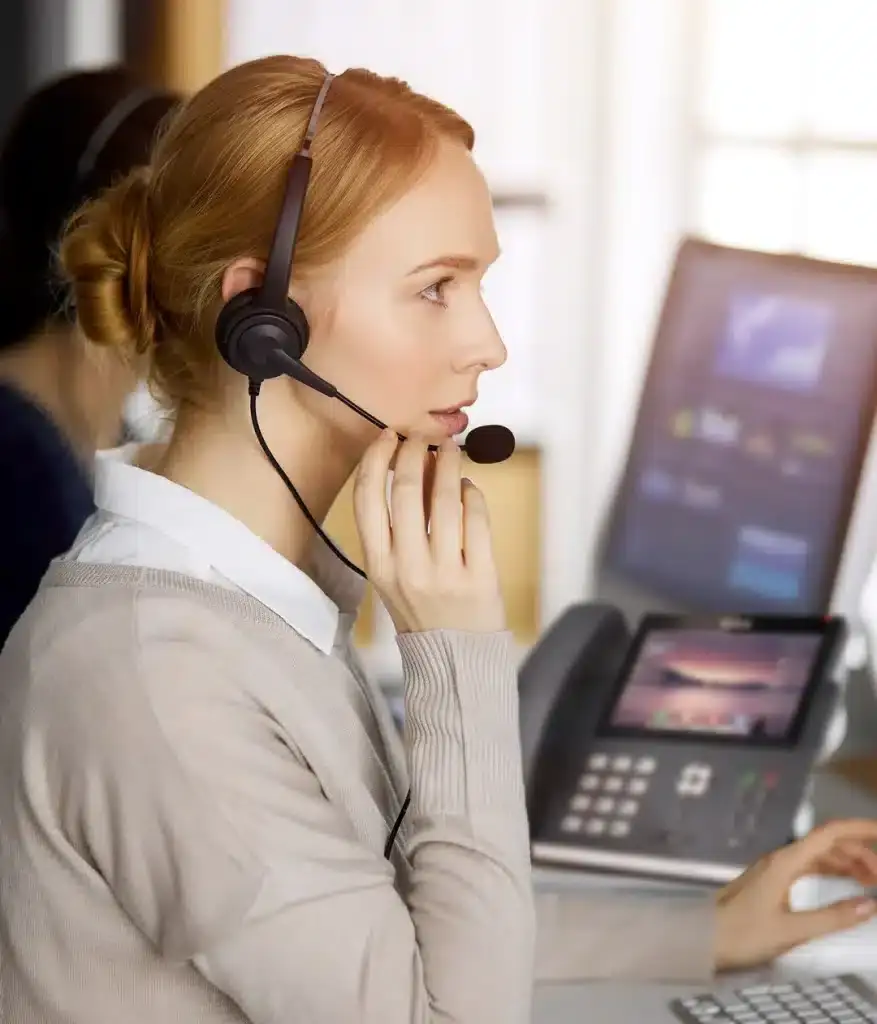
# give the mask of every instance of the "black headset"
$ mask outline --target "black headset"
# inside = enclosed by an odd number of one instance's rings
[[[268,379],[286,375],[330,397],[339,398],[373,423],[383,426],[379,421],[347,399],[330,384],[308,369],[301,361],[308,344],[310,329],[304,310],[288,294],[294,254],[312,165],[311,148],[319,118],[333,75],[327,74],[316,99],[300,150],[295,155],[288,173],[284,198],[274,235],[264,277],[260,287],[241,292],[224,305],[217,319],[215,333],[217,348],[228,365],[248,378],[250,386],[250,409],[253,428],[264,453],[291,493],[311,525],[341,561],[364,579],[367,575],[340,551],[315,520],[295,487],[272,453],[260,429],[256,405],[261,383]],[[395,840],[411,800],[410,789],[385,843],[384,855],[389,861]]]
[[[330,397],[337,397],[336,389],[301,363],[311,333],[304,309],[288,295],[293,261],[312,164],[311,149],[321,111],[334,76],[328,73],[317,96],[300,149],[293,158],[287,177],[285,192],[262,283],[259,287],[241,292],[224,305],[217,319],[215,330],[216,344],[225,362],[256,386],[265,380],[286,375]]]
[[[120,99],[110,108],[95,127],[86,142],[77,160],[74,174],[76,190],[84,189],[105,149],[116,133],[127,120],[136,111],[154,99],[165,98],[167,94],[153,88],[144,86],[135,88]]]

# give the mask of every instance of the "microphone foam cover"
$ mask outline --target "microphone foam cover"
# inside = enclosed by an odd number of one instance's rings
[[[516,443],[514,435],[510,429],[497,423],[474,428],[466,437],[464,448],[469,459],[473,462],[481,464],[492,464],[504,461],[514,453]]]

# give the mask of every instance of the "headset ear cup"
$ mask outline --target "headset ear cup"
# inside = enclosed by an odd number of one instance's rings
[[[246,374],[244,366],[246,360],[240,360],[239,343],[241,336],[240,323],[248,316],[254,305],[254,299],[257,293],[257,289],[250,289],[237,294],[223,306],[218,315],[215,327],[215,339],[217,347],[224,361],[235,371]]]
[[[285,302],[283,310],[260,306],[258,290],[253,289],[238,294],[223,307],[217,318],[215,329],[216,345],[224,361],[235,370],[251,380],[262,381],[288,373],[288,360],[301,361],[309,340],[309,326],[306,316],[300,306],[292,300]],[[288,359],[278,360],[271,355],[281,350]]]
[[[303,357],[308,345],[310,332],[309,323],[305,313],[299,304],[292,299],[288,299],[286,305],[286,316],[290,326],[289,339],[289,344],[286,348],[287,353],[294,359],[299,360]]]

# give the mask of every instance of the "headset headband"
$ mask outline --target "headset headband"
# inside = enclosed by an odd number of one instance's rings
[[[320,114],[334,75],[327,74],[316,98],[301,147],[294,157],[288,173],[282,209],[276,225],[259,299],[260,304],[269,308],[285,309],[293,261],[312,164],[311,148],[317,129]]]
[[[138,87],[118,101],[97,125],[87,142],[77,163],[76,172],[76,182],[80,187],[94,170],[97,160],[112,137],[130,115],[150,100],[164,94],[147,87]]]

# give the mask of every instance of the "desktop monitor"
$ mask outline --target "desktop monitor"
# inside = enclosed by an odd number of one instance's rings
[[[828,611],[871,432],[877,397],[877,269],[841,265],[795,256],[744,251],[687,239],[679,250],[648,367],[627,461],[607,522],[598,567],[598,593],[635,617],[647,610],[815,615]]]

